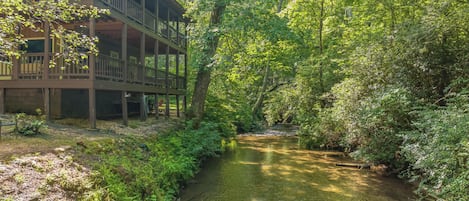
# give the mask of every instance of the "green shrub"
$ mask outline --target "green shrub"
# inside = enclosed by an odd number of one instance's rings
[[[40,129],[48,127],[45,123],[45,118],[42,114],[41,110],[37,108],[36,113],[37,111],[37,116],[31,116],[24,114],[26,113],[21,113],[17,114],[15,118],[16,124],[15,130],[19,133],[26,136],[36,135],[40,133]]]
[[[204,158],[218,154],[221,150],[221,142],[220,125],[213,123],[209,123],[203,122],[199,130],[190,130],[190,129],[174,131],[164,134],[142,138],[132,138],[130,137],[117,140],[112,140],[99,143],[93,143],[88,146],[87,155],[93,155],[99,159],[94,165],[98,173],[96,177],[107,190],[111,198],[115,200],[173,200],[175,196],[180,188],[181,183],[193,177],[198,169],[200,161]]]
[[[420,183],[418,191],[423,197],[430,196],[439,198],[443,200],[469,200],[469,122],[469,102],[466,95],[459,95],[451,99],[448,106],[436,108],[433,106],[427,106],[417,113],[419,119],[413,122],[414,130],[402,133],[402,135],[405,140],[403,144],[403,152],[407,160],[411,162],[410,168],[402,174]]]

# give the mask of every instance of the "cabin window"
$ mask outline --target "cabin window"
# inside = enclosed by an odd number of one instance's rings
[[[26,41],[26,45],[23,45],[19,48],[22,50],[27,52],[25,53],[39,53],[44,52],[44,45],[45,47],[44,39],[29,39]],[[52,52],[52,38],[50,41],[50,47],[49,52]]]

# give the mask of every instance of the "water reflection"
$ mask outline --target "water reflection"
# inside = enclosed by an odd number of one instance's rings
[[[213,159],[205,163],[202,170],[197,176],[192,184],[181,192],[181,201],[267,201],[288,200],[303,201],[346,200],[374,201],[385,200],[411,200],[412,194],[409,186],[396,179],[384,178],[365,170],[338,167],[334,164],[348,159],[330,156],[334,153],[317,151],[301,150],[297,147],[297,139],[293,137],[258,137],[247,136],[238,138],[238,145],[232,146],[233,150],[226,152],[222,157]]]

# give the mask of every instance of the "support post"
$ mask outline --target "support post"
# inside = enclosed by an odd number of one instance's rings
[[[89,88],[89,120],[91,130],[96,128],[96,90],[93,88]]]
[[[179,56],[179,51],[177,51],[176,54],[176,89],[179,89],[180,88],[179,83],[180,79],[179,78],[179,67],[180,63]]]
[[[4,114],[5,112],[5,88],[0,88],[0,114]]]
[[[19,58],[13,57],[12,60],[13,65],[12,72],[12,80],[17,80],[19,79],[19,75],[21,63],[21,58]]]
[[[94,54],[90,54],[89,57],[89,69],[90,77],[89,77],[91,81],[94,81],[95,79],[96,74],[95,71],[95,65],[96,65],[95,61],[96,57]],[[89,23],[89,35],[90,37],[94,37],[95,35],[96,22],[95,18],[90,18]]]
[[[146,113],[146,109],[145,104],[146,106],[145,99],[145,95],[142,91],[142,93],[139,93],[139,98],[140,114],[140,119],[141,121],[145,121],[147,116]]]
[[[126,91],[122,91],[121,93],[122,115],[123,121],[123,125],[128,126],[128,111],[127,102]]]
[[[159,24],[160,20],[159,15],[159,0],[155,0],[155,13],[156,19],[155,24],[156,22],[155,27],[155,31],[158,35],[162,35],[161,34],[159,31],[160,26]]]
[[[188,75],[187,62],[188,58],[187,60],[187,54],[184,54],[184,90],[187,91],[187,86]],[[184,112],[186,115],[187,111],[187,92],[186,93],[184,96],[183,102]]]
[[[180,37],[179,30],[179,21],[180,21],[179,17],[177,17],[176,24],[176,44],[179,45],[180,45],[180,40],[179,35]]]
[[[123,78],[125,83],[127,82],[128,74],[128,68],[127,49],[127,43],[128,27],[127,23],[124,23],[122,27],[121,34],[121,56],[124,63]],[[125,0],[124,2],[126,2]]]
[[[146,75],[145,68],[145,33],[141,32],[140,43],[140,56],[139,61],[141,65],[141,74],[139,76],[140,81],[141,79],[143,86],[145,83],[145,73]]]
[[[92,129],[96,129],[96,90],[94,86],[95,76],[96,76],[95,71],[95,57],[97,57],[93,54],[89,54],[89,74],[90,72],[89,79],[92,84],[91,88],[87,89],[89,90],[89,116],[90,128]],[[95,18],[90,18],[89,23],[89,36],[94,38],[95,34],[96,22]]]
[[[169,95],[169,75],[169,45],[167,45],[166,48],[166,61],[165,78],[165,86],[166,84],[165,97],[166,101],[164,102],[166,103],[165,106],[166,106],[165,113],[166,118],[168,118],[170,116]]]
[[[180,117],[180,104],[179,106],[180,102],[179,99],[180,101],[180,96],[178,95],[176,95],[176,108],[177,112],[176,110],[177,114],[177,117]]]
[[[50,113],[51,115],[50,108],[50,88],[44,88],[44,114],[46,117],[46,121],[50,121]]]
[[[159,119],[159,105],[158,94],[155,94],[155,116],[156,119]]]
[[[44,44],[44,55],[43,74],[43,78],[41,78],[45,80],[49,79],[49,71],[50,55],[51,55],[49,51],[50,51],[51,44],[50,43],[50,24],[46,22],[44,25],[44,39],[45,37]]]
[[[155,40],[154,47],[154,67],[155,71],[154,78],[154,85],[158,86],[158,61],[159,57],[158,59],[159,51],[159,44],[157,40]]]

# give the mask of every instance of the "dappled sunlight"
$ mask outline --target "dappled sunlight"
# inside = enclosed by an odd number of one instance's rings
[[[381,177],[367,170],[339,167],[334,164],[341,162],[353,162],[353,160],[338,152],[302,150],[298,148],[295,137],[264,137],[244,136],[239,138],[236,149],[228,152],[223,156],[209,162],[210,166],[205,166],[196,179],[198,184],[190,186],[187,190],[183,191],[181,200],[218,200],[222,201],[241,200],[371,200],[408,200],[412,195],[410,188],[401,182],[396,182],[387,178]]]

